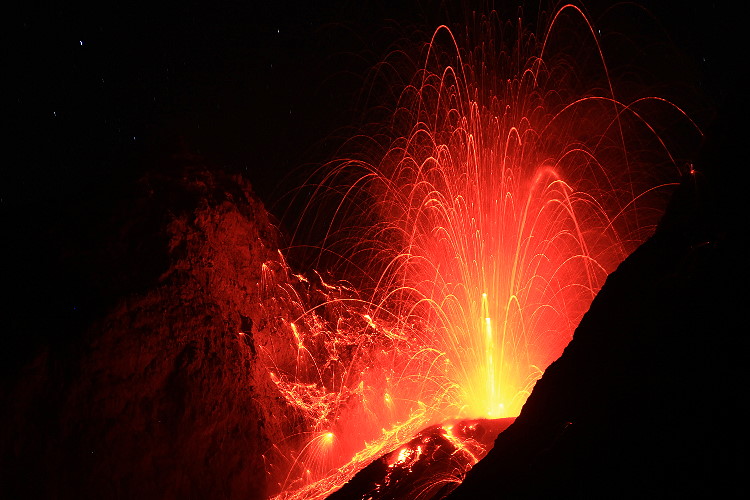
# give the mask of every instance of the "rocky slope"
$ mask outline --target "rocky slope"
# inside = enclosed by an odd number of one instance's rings
[[[4,382],[2,396],[2,498],[265,498],[267,489],[263,455],[275,438],[271,414],[275,409],[267,375],[258,372],[255,346],[270,335],[276,311],[259,297],[263,263],[278,261],[276,234],[265,210],[245,180],[184,163],[145,176],[117,208],[85,237],[69,246],[62,261],[77,271],[78,291],[100,306],[85,319],[68,328],[65,341],[44,343],[33,360]],[[33,330],[34,322],[29,320],[24,329]]]
[[[449,498],[453,500],[481,498],[683,498],[692,497],[731,498],[741,495],[746,467],[747,414],[743,400],[747,391],[746,354],[746,306],[750,276],[745,258],[748,228],[742,193],[745,175],[737,166],[742,146],[740,113],[720,121],[711,132],[696,170],[684,178],[655,235],[619,266],[607,279],[562,356],[546,370],[514,424],[499,436],[489,454],[470,471],[465,481]]]

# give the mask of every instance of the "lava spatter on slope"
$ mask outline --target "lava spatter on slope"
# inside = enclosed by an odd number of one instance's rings
[[[512,424],[514,418],[498,419],[480,419],[455,421],[429,427],[421,431],[412,439],[374,461],[358,473],[338,491],[330,496],[329,500],[360,500],[376,499],[380,500],[414,498],[427,499],[444,497],[462,481],[467,471],[483,458],[492,446],[496,436]]]
[[[457,419],[512,417],[518,414],[537,380],[562,351],[609,273],[652,233],[681,174],[691,168],[684,160],[702,134],[683,110],[665,98],[629,90],[622,98],[603,50],[602,36],[578,7],[567,5],[553,13],[539,36],[523,26],[521,19],[503,20],[495,13],[477,16],[459,30],[440,25],[421,46],[394,51],[373,73],[371,94],[395,96],[389,102],[372,104],[382,121],[367,124],[340,148],[340,157],[314,171],[299,192],[307,205],[292,243],[312,249],[312,271],[296,272],[283,258],[264,270],[264,290],[276,301],[287,301],[293,313],[281,321],[272,349],[258,351],[288,409],[281,416],[290,432],[265,455],[280,499],[321,498],[336,490],[359,470],[427,426]],[[690,138],[675,141],[669,126],[676,123]]]

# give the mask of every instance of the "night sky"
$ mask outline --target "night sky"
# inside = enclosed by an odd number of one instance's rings
[[[130,2],[114,5],[98,2],[27,2],[9,18],[11,25],[6,49],[11,67],[6,69],[10,159],[3,162],[0,180],[0,210],[4,232],[5,285],[13,297],[4,303],[12,344],[5,356],[19,363],[34,342],[59,338],[86,308],[86,294],[76,282],[76,270],[60,265],[58,250],[84,233],[100,212],[122,193],[118,190],[173,155],[197,154],[209,165],[245,174],[269,208],[294,183],[279,183],[297,167],[331,158],[338,130],[357,121],[357,99],[368,68],[382,59],[389,46],[405,33],[430,32],[437,24],[460,21],[464,8],[443,2],[382,2],[337,0],[333,2]],[[665,33],[684,54],[686,86],[698,90],[703,99],[694,106],[703,121],[708,122],[714,105],[727,99],[727,89],[741,63],[737,15],[714,5],[667,7],[665,2],[644,2],[663,24]],[[607,2],[588,2],[594,20]],[[31,319],[39,326],[29,333]],[[536,7],[525,7],[531,18]]]
[[[402,34],[429,30],[439,23],[460,20],[462,7],[446,7],[444,2],[390,2],[396,6],[382,6],[382,2],[337,0],[333,2],[159,2],[129,2],[114,6],[97,2],[28,3],[12,19],[10,85],[13,161],[3,168],[0,198],[4,212],[26,204],[59,203],[90,192],[117,175],[129,175],[138,164],[180,151],[200,154],[213,164],[246,172],[263,198],[270,198],[279,179],[293,167],[331,155],[324,138],[355,120],[356,99],[367,71]],[[667,7],[665,2],[643,2],[663,24],[668,37],[682,50],[695,71],[687,85],[702,86],[709,100],[720,100],[727,73],[732,74],[733,55],[732,15],[713,5]],[[609,2],[588,2],[594,20]],[[527,4],[526,11],[531,19],[536,7]]]
[[[66,2],[47,7],[29,6],[17,18],[13,46],[12,99],[18,114],[17,167],[3,170],[2,198],[5,207],[52,198],[63,202],[73,194],[82,194],[139,163],[178,152],[198,154],[217,166],[246,172],[262,195],[269,195],[283,172],[312,159],[309,152],[328,134],[351,121],[349,115],[367,69],[377,61],[386,45],[389,17],[410,24],[421,17],[420,8],[394,10],[359,2],[268,2],[185,2],[165,6],[160,2],[129,3],[118,6]]]

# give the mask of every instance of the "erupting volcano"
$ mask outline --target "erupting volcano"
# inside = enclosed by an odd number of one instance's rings
[[[546,367],[560,355],[607,275],[653,231],[676,180],[686,167],[670,149],[663,130],[677,121],[691,122],[678,107],[659,97],[641,96],[623,102],[615,91],[597,32],[580,9],[569,4],[555,13],[540,38],[523,27],[522,19],[502,20],[495,15],[477,16],[463,34],[441,25],[415,54],[398,49],[373,71],[370,93],[377,94],[384,85],[396,98],[372,108],[381,120],[368,124],[341,149],[341,156],[312,175],[301,192],[310,197],[295,242],[318,249],[312,258],[316,272],[296,275],[282,257],[265,265],[262,286],[267,301],[291,303],[293,312],[278,319],[278,336],[258,349],[283,402],[266,408],[268,421],[281,419],[284,438],[264,455],[278,498],[323,498],[374,459],[396,448],[425,426],[453,419],[515,417]],[[458,485],[465,470],[435,480]]]
[[[177,6],[31,7],[18,22],[15,101],[21,138],[16,168],[3,169],[0,185],[5,289],[0,394],[0,498],[216,498],[260,500],[420,500],[492,498],[730,497],[744,482],[745,357],[740,315],[745,309],[747,219],[744,142],[748,111],[730,85],[743,48],[722,6],[650,11],[636,4],[527,6],[502,1],[491,11],[421,0],[392,9],[381,2],[232,3],[230,7],[181,1]]]

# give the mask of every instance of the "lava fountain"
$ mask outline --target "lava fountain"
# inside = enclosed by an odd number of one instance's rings
[[[304,188],[311,195],[298,237],[318,234],[316,272],[295,275],[282,257],[265,265],[263,287],[269,300],[284,302],[291,313],[279,316],[276,339],[259,349],[281,402],[266,416],[282,437],[265,456],[279,498],[319,498],[331,493],[374,458],[397,447],[426,425],[457,418],[498,418],[518,415],[534,384],[570,341],[573,331],[608,274],[653,231],[672,186],[683,167],[664,131],[675,121],[691,122],[679,108],[659,96],[619,100],[597,33],[580,9],[570,4],[553,14],[541,38],[523,28],[520,19],[503,23],[496,14],[475,18],[462,37],[445,25],[437,28],[416,57],[398,49],[374,70],[370,90],[397,88],[393,102],[367,107],[379,116],[343,146],[341,157],[316,171]],[[461,472],[447,481],[461,482]]]

